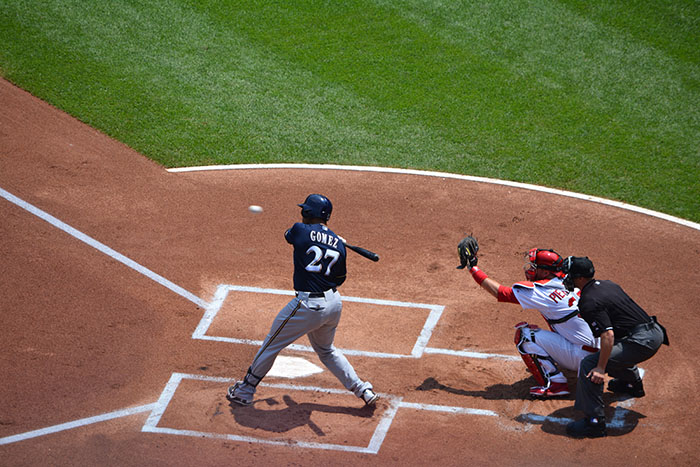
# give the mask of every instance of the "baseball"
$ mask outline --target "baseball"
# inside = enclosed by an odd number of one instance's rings
[[[252,205],[248,207],[249,211],[253,213],[259,213],[263,212],[263,208],[260,206],[256,205]]]

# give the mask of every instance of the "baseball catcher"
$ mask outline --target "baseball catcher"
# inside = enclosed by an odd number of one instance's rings
[[[560,367],[574,371],[578,370],[580,362],[584,357],[598,351],[598,340],[594,338],[589,326],[578,314],[578,295],[567,290],[563,283],[564,275],[561,271],[563,258],[553,250],[533,248],[526,253],[524,269],[526,281],[516,282],[509,288],[492,279],[477,266],[478,242],[471,235],[461,240],[458,246],[460,264],[457,269],[467,268],[476,282],[499,301],[518,304],[524,309],[538,310],[545,320],[550,330],[542,329],[536,325],[523,322],[516,324],[514,340],[516,347],[528,369],[539,385],[530,388],[530,397],[547,398],[570,394],[567,380]]]

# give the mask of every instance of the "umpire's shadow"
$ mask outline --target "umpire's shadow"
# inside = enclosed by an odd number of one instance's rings
[[[280,409],[268,410],[256,408],[256,405],[265,404],[270,407],[281,404],[277,399],[271,398],[256,400],[252,406],[240,406],[230,401],[230,411],[237,423],[246,427],[277,433],[283,433],[307,424],[313,432],[320,436],[325,436],[323,430],[311,420],[311,413],[318,412],[341,414],[362,418],[371,418],[376,408],[375,406],[364,406],[360,408],[345,407],[311,403],[297,403],[288,395],[284,395],[283,400],[287,407]]]
[[[625,407],[611,406],[612,402],[620,402],[626,398],[607,393],[604,396],[607,431],[607,437],[621,436],[632,432],[637,426],[640,420],[647,417],[645,415]],[[546,416],[542,416],[529,413],[522,414],[514,419],[520,423],[541,426],[542,431],[553,435],[566,436],[566,425],[570,422],[577,420],[584,417],[583,413],[574,409],[572,404],[571,406],[559,409]]]
[[[529,377],[512,384],[503,384],[501,383],[488,386],[482,390],[470,390],[457,388],[442,384],[433,377],[429,377],[423,381],[424,382],[415,389],[421,391],[439,390],[452,394],[471,397],[479,397],[488,400],[530,400],[529,389],[537,384],[533,378]],[[558,399],[565,399],[571,396],[558,397]]]

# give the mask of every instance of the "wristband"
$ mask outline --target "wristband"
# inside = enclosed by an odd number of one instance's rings
[[[484,280],[488,278],[487,274],[476,266],[475,266],[470,269],[470,272],[474,280],[480,285],[484,282]]]

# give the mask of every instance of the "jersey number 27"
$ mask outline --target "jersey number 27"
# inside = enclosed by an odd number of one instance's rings
[[[314,255],[313,259],[305,268],[308,272],[321,273],[323,269],[323,260],[328,258],[332,259],[328,263],[323,272],[324,276],[329,276],[332,268],[339,258],[340,254],[338,251],[330,249],[323,249],[313,244],[306,252],[308,254],[312,253]]]

